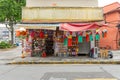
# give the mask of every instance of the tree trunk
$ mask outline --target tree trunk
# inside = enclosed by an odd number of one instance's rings
[[[14,44],[14,28],[12,26],[11,31],[11,44]]]
[[[14,44],[14,29],[13,22],[11,22],[9,26],[10,26],[11,32],[10,30],[11,34],[11,44]]]

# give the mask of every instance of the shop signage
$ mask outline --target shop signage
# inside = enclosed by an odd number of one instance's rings
[[[96,7],[31,7],[33,8],[28,7],[24,7],[22,10],[22,21],[25,22],[40,22],[38,23],[42,22],[41,23],[45,22],[43,23],[58,22],[81,22],[96,21],[102,21],[103,19],[103,12],[102,8]]]

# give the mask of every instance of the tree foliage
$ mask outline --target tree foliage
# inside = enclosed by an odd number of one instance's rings
[[[7,23],[6,26],[9,30],[11,33],[11,41],[13,44],[13,38],[14,34],[13,36],[14,30],[14,26],[12,26],[21,20],[22,12],[22,7],[25,6],[26,2],[26,0],[0,0],[0,22],[1,22],[5,23],[3,22]],[[7,27],[8,24],[10,27]]]
[[[21,7],[24,6],[25,6],[25,2],[27,1],[24,0],[0,0],[0,21],[4,22],[5,20],[9,21],[16,22],[21,20],[21,11],[22,11]]]

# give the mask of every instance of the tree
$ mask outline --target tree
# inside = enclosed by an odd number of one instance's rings
[[[6,26],[11,33],[11,41],[12,45],[14,41],[14,24],[15,24],[21,20],[22,11],[22,7],[25,6],[26,2],[26,0],[0,0],[0,22],[2,22],[6,24]],[[9,24],[9,28],[8,26]]]

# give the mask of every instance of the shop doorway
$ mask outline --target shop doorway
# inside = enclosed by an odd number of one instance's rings
[[[49,32],[47,39],[46,37],[45,43],[46,47],[45,48],[46,50],[45,51],[47,56],[53,56],[54,54],[53,43],[54,45],[53,36],[54,31],[49,31],[50,33]]]
[[[80,56],[84,55],[88,55],[88,54],[90,50],[90,42],[91,41],[87,42],[85,37],[83,37],[83,42],[78,44],[79,48],[79,52],[78,55]]]

